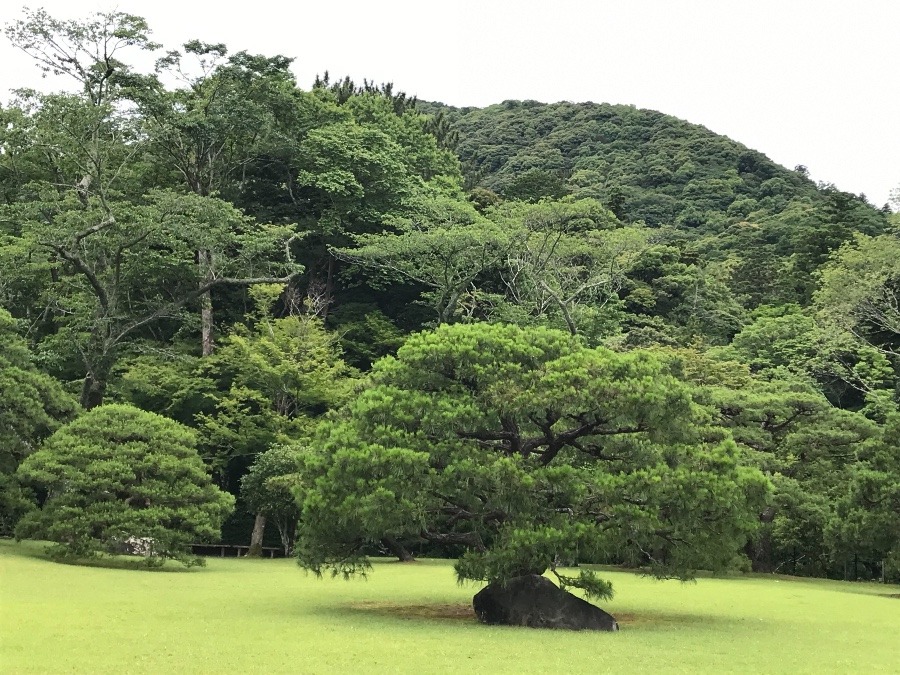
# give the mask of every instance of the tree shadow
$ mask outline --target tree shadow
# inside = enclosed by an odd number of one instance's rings
[[[167,560],[162,564],[148,565],[145,557],[139,556],[101,554],[93,557],[70,557],[53,555],[49,552],[53,545],[48,542],[30,540],[17,542],[12,539],[5,538],[4,543],[9,543],[9,549],[14,556],[46,562],[79,567],[166,573],[181,573],[192,572],[196,569],[205,569],[204,566],[185,567],[176,561]]]
[[[438,621],[462,624],[479,624],[470,602],[447,603],[409,603],[385,601],[361,601],[330,608],[329,613],[344,615],[367,616],[381,619]],[[631,611],[627,610],[620,612],[609,610],[623,630],[662,628],[691,625],[710,627],[741,623],[740,619],[700,613],[678,612],[642,611],[638,610]]]
[[[623,630],[634,629],[664,629],[670,627],[701,626],[707,627],[733,625],[741,623],[741,618],[702,613],[639,610],[633,611],[626,610],[619,612],[607,608]]]
[[[403,603],[387,601],[362,601],[344,605],[340,609],[345,612],[408,620],[417,619],[475,623],[477,619],[472,606],[470,602],[462,603]]]
[[[186,567],[176,562],[168,560],[161,564],[148,565],[142,557],[120,556],[99,556],[95,558],[78,558],[56,557],[45,555],[42,559],[61,564],[81,567],[161,573],[188,573],[205,569],[205,566],[198,566]]]

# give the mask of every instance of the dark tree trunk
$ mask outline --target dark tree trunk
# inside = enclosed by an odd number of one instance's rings
[[[751,560],[751,568],[753,572],[766,573],[772,573],[775,568],[772,558],[772,548],[771,533],[767,531],[761,532],[758,540],[748,544],[748,553]]]
[[[400,562],[415,562],[414,556],[398,541],[391,537],[384,537],[382,540],[383,545],[394,555],[397,557]]]
[[[262,553],[262,545],[266,522],[266,517],[261,514],[257,514],[255,518],[254,524],[251,536],[250,546],[247,555],[249,557],[261,557]]]
[[[758,539],[748,542],[745,551],[750,559],[752,572],[769,573],[774,571],[775,567],[772,550],[772,534],[770,525],[773,521],[776,514],[774,507],[768,507],[758,518],[763,525],[760,529]]]
[[[89,410],[102,405],[104,398],[106,386],[106,378],[97,376],[92,373],[88,373],[84,379],[80,397],[80,404],[84,409]]]

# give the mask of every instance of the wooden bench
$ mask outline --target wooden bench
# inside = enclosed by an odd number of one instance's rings
[[[196,555],[211,556],[217,553],[219,557],[237,557],[246,556],[250,549],[249,545],[204,544],[203,544],[192,544],[192,552]],[[284,556],[283,549],[276,547],[261,547],[261,556],[272,558]]]

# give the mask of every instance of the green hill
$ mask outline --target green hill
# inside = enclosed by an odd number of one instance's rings
[[[802,167],[792,171],[777,164],[761,153],[701,126],[655,111],[623,105],[565,102],[546,104],[530,101],[508,101],[481,109],[448,107],[441,104],[419,104],[428,113],[442,112],[459,136],[457,150],[471,186],[481,186],[511,197],[554,196],[557,189],[580,196],[596,197],[615,207],[620,216],[629,221],[644,220],[648,225],[679,224],[687,226],[714,225],[758,211],[781,212],[794,197],[814,198],[819,192]]]
[[[803,165],[789,171],[760,152],[703,127],[660,112],[623,105],[565,102],[545,104],[534,101],[509,101],[483,108],[455,108],[436,103],[419,103],[421,111],[444,121],[431,126],[446,128],[445,135],[455,147],[462,163],[467,186],[482,199],[517,199],[531,201],[568,195],[597,198],[625,222],[642,222],[649,227],[666,227],[660,241],[676,245],[689,260],[703,264],[733,260],[729,285],[745,306],[789,302],[808,304],[814,287],[813,274],[832,252],[856,233],[878,235],[888,228],[886,214],[859,197],[810,180]]]

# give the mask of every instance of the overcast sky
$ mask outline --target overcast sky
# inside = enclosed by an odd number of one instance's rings
[[[226,43],[230,50],[293,56],[298,80],[306,88],[318,73],[394,82],[396,88],[425,99],[461,106],[483,106],[509,99],[588,101],[628,104],[658,110],[705,126],[762,152],[785,166],[807,165],[813,179],[835,183],[842,190],[865,194],[879,207],[900,183],[900,0],[457,0],[449,2],[390,0],[348,0],[223,2],[175,0],[46,0],[32,4],[62,18],[82,17],[93,11],[115,9],[147,17],[157,41],[171,48],[191,38]],[[43,87],[38,70],[3,40],[0,46],[0,94],[19,86]],[[16,0],[1,0],[0,19],[5,24],[21,15]]]

